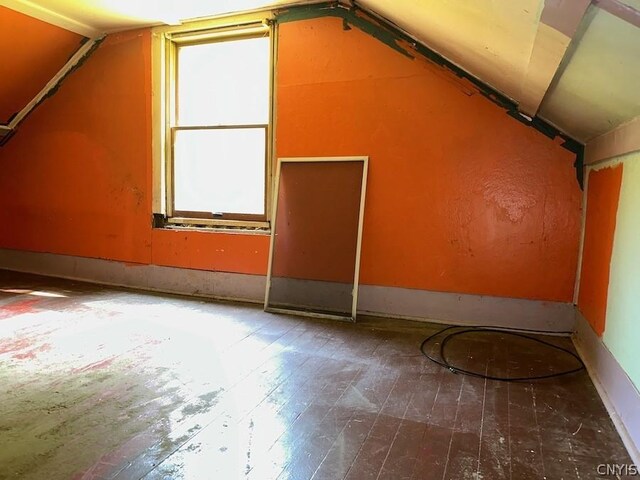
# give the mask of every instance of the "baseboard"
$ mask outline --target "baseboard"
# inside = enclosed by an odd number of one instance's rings
[[[414,320],[425,320],[436,323],[477,326],[496,326],[510,328],[529,329],[555,333],[573,332],[575,319],[573,304],[567,303],[542,301],[512,298],[476,295],[429,291],[392,287],[385,287],[364,285],[360,286],[358,312],[376,316],[384,315],[390,317]]]
[[[576,332],[573,337],[573,341],[580,356],[583,360],[590,376],[608,412],[635,464],[640,466],[640,393],[631,380],[606,346],[600,337],[598,337],[582,314],[576,308]]]
[[[264,276],[180,268],[154,265],[136,264],[100,259],[45,253],[0,249],[0,269],[29,273],[105,285],[146,290],[150,291],[225,300],[231,300],[254,303],[263,303],[266,281]]]
[[[130,264],[109,260],[45,253],[0,249],[0,269],[50,276],[107,285],[194,296],[259,303],[263,303],[266,284],[265,276],[206,271],[156,265]],[[359,289],[358,314],[470,326],[489,325],[546,331],[552,333],[573,331],[575,318],[573,305],[565,303],[430,291],[384,286],[361,285]],[[345,289],[339,284],[327,290],[343,296]],[[305,291],[295,291],[295,295],[304,299]]]

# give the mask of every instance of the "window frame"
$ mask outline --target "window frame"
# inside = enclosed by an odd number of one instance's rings
[[[153,32],[153,91],[161,94],[154,96],[153,110],[154,126],[154,187],[153,204],[154,218],[159,214],[163,217],[163,226],[176,227],[182,226],[211,228],[259,230],[268,231],[271,219],[272,197],[273,154],[275,150],[274,125],[275,97],[274,93],[277,44],[277,25],[263,14],[259,16],[251,15],[245,19],[227,19],[202,21],[173,27],[157,27]],[[263,37],[269,37],[269,111],[267,124],[243,125],[212,125],[178,126],[176,122],[178,83],[178,52],[181,47]],[[176,131],[203,129],[226,129],[231,128],[265,128],[264,214],[242,214],[226,212],[219,216],[206,212],[179,211],[174,208],[174,140]]]

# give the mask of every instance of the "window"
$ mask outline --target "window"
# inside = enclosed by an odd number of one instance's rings
[[[263,226],[268,219],[268,190],[270,174],[272,46],[268,27],[260,24],[251,28],[168,35],[166,78],[166,186],[166,213],[172,223],[243,226]]]

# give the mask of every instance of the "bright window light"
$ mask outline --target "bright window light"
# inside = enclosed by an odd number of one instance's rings
[[[238,216],[255,216],[262,220],[266,215],[265,203],[267,168],[267,151],[270,105],[270,37],[255,37],[178,46],[176,76],[176,123],[173,134],[173,204],[175,216],[184,217],[233,219]]]
[[[265,128],[244,128],[238,129],[185,130],[176,132],[174,148],[175,170],[174,200],[176,211],[248,214],[264,214],[266,152],[265,151]]]
[[[178,57],[178,112],[177,121],[179,126],[200,125],[232,125],[267,124],[269,117],[269,38],[265,37],[180,47]]]

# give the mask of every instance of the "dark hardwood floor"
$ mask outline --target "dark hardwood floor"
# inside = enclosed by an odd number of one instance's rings
[[[632,463],[586,372],[532,383],[504,383],[454,374],[429,362],[419,351],[421,341],[442,326],[411,322],[364,318],[357,325],[265,313],[256,307],[139,293],[0,271],[0,479],[311,479],[597,479],[597,464]],[[547,347],[500,335],[473,335],[450,342],[450,358],[461,366],[495,374],[528,373],[562,368],[567,359]],[[569,338],[549,337],[555,343],[572,349]]]

